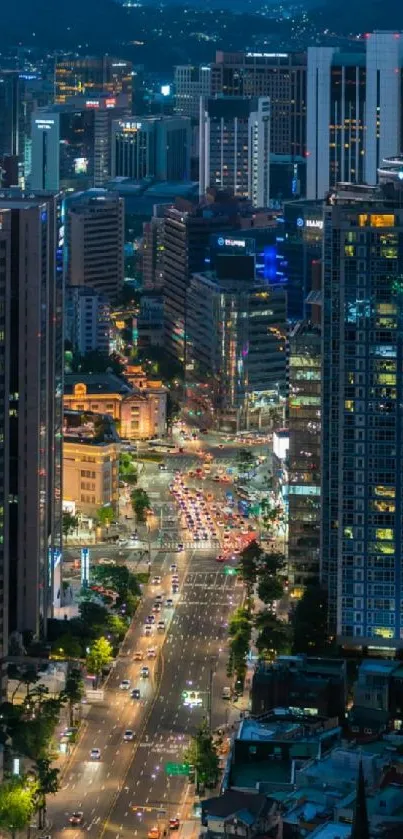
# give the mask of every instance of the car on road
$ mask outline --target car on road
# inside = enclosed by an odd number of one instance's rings
[[[157,613],[161,611],[161,603],[159,602],[155,602],[153,605],[153,612],[155,612]]]
[[[123,739],[125,742],[129,742],[134,740],[134,735],[135,737],[133,730],[129,729],[126,729],[124,734]]]
[[[149,669],[147,666],[143,666],[140,671],[142,679],[143,678],[148,678],[149,676]]]
[[[219,562],[224,562],[225,560],[225,556],[221,554],[220,554],[216,557],[216,561]]]
[[[170,567],[170,571],[173,573],[177,572],[177,567],[176,563],[171,563]]]
[[[146,637],[150,637],[152,635],[153,629],[152,625],[148,624],[146,624],[144,628],[145,635]]]
[[[154,576],[152,579],[152,585],[160,585],[161,583],[161,577],[159,576]]]
[[[163,620],[159,620],[157,626],[157,631],[160,632],[164,632],[165,630],[165,621]]]
[[[133,657],[134,661],[142,661],[144,656],[142,651],[135,651]]]
[[[147,651],[147,658],[150,659],[155,659],[157,654],[155,648],[149,648]]]
[[[158,603],[162,603],[163,597],[162,593],[157,595],[155,595],[155,602]]]
[[[101,752],[99,748],[92,748],[90,752],[90,758],[93,760],[100,760],[101,756]]]
[[[146,623],[150,625],[155,623],[155,617],[153,614],[149,614],[146,619]]]
[[[136,688],[134,688],[131,692],[131,698],[136,700],[140,699],[140,689]]]
[[[172,584],[172,594],[177,594],[179,591],[179,586],[176,584]]]
[[[130,681],[127,679],[125,679],[120,682],[119,687],[120,690],[129,690],[131,685],[130,686]]]
[[[72,826],[79,826],[83,824],[83,819],[84,815],[82,811],[76,811],[72,813],[73,814],[69,817],[69,821]]]
[[[172,608],[174,604],[172,598],[167,598],[166,602],[165,603],[166,608]]]
[[[178,817],[174,817],[169,819],[169,829],[172,830],[178,830],[180,826],[180,821]]]
[[[162,471],[167,471],[167,465],[164,463],[160,463],[159,466],[159,470]]]
[[[156,826],[154,826],[149,830],[147,835],[149,839],[160,839],[161,833],[160,829]]]

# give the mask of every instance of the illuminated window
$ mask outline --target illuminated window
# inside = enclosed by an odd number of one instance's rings
[[[392,629],[385,628],[381,627],[376,627],[373,631],[374,636],[383,637],[381,638],[389,639],[393,638],[394,633]]]
[[[394,537],[394,530],[390,528],[377,528],[376,531],[376,538],[382,540],[392,540]]]
[[[378,384],[391,385],[396,385],[396,375],[389,373],[380,373],[382,374],[378,374],[375,378]]]
[[[375,495],[384,497],[386,496],[391,498],[395,498],[395,488],[382,485],[377,485],[374,489]]]
[[[382,501],[376,500],[372,502],[372,509],[380,512],[384,512],[391,513],[395,512],[395,503],[387,501]]]
[[[370,225],[373,227],[379,227],[377,228],[386,227],[393,227],[395,222],[395,218],[393,214],[371,214],[370,219]]]
[[[346,400],[344,404],[345,404],[345,410],[349,411],[350,412],[354,412],[354,402],[351,400]]]
[[[345,245],[344,252],[345,250],[345,256],[350,257],[354,257],[355,255],[355,247],[352,245]]]
[[[343,531],[344,538],[353,539],[353,528],[351,527],[345,527]]]
[[[367,226],[369,217],[368,216],[367,214],[360,214],[358,217],[358,223],[360,227],[362,227]]]

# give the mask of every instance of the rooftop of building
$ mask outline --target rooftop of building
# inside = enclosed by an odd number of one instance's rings
[[[231,765],[230,780],[231,786],[240,789],[245,789],[256,790],[261,784],[263,789],[271,790],[272,786],[285,786],[291,784],[291,773],[292,761],[276,759],[275,761],[262,761],[254,763],[235,765]]]
[[[402,196],[403,182],[398,179],[379,184],[373,186],[365,184],[358,184],[347,182],[340,182],[334,189],[330,191],[325,199],[326,206],[360,205],[368,204],[372,210],[377,206],[381,207],[388,207],[399,210],[402,203]]]
[[[74,395],[74,389],[76,385],[81,384],[85,385],[87,393],[92,395],[97,394],[116,394],[127,395],[132,392],[132,387],[122,378],[111,372],[103,373],[79,373],[75,374],[71,373],[67,373],[64,378],[64,391],[66,395]]]
[[[272,678],[272,676],[280,671],[304,672],[308,675],[315,676],[321,675],[326,676],[336,675],[343,676],[345,671],[345,663],[344,659],[339,659],[315,657],[309,657],[305,655],[296,655],[292,656],[278,656],[274,663],[261,662],[257,665],[254,678],[263,680]],[[286,429],[280,431],[285,436],[289,436],[289,431]]]
[[[322,717],[317,715],[310,716],[296,708],[276,708],[256,719],[246,718],[240,724],[236,737],[237,741],[268,743],[269,742],[288,742],[295,746],[301,743],[314,743],[315,747],[319,740],[330,737],[339,730],[337,719]]]
[[[383,675],[388,676],[400,666],[396,661],[381,659],[369,659],[363,659],[360,664],[358,672],[359,676],[362,674],[365,675],[370,674]]]
[[[90,189],[72,193],[67,196],[66,203],[68,210],[75,213],[84,212],[88,206],[99,206],[116,204],[120,198],[117,191],[113,191],[102,188],[88,188]]]
[[[257,817],[266,812],[268,812],[271,806],[271,802],[264,794],[240,792],[235,790],[227,790],[224,794],[217,797],[212,797],[201,802],[203,814],[217,818],[225,819],[235,815],[239,820],[251,825]]]
[[[109,415],[89,411],[85,412],[75,411],[65,409],[63,416],[63,428],[64,442],[94,446],[107,445],[119,443],[120,439],[116,429],[115,424]]]

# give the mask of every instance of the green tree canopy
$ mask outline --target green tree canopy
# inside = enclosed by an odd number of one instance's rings
[[[88,673],[93,674],[98,678],[102,673],[103,669],[107,667],[112,662],[113,656],[112,645],[104,636],[95,640],[92,644],[86,659],[86,668]]]
[[[132,491],[131,496],[131,501],[133,510],[136,516],[138,522],[144,522],[146,517],[146,513],[147,509],[150,509],[150,501],[149,497],[147,493],[143,488],[137,488]]]
[[[63,535],[67,538],[71,532],[77,530],[79,523],[79,519],[77,515],[75,515],[68,511],[63,511],[62,518],[62,525]]]
[[[68,702],[69,706],[70,725],[74,725],[74,706],[81,701],[84,694],[84,684],[80,668],[72,668],[68,673],[66,680],[65,687],[62,696]]]
[[[115,511],[111,505],[106,505],[101,507],[97,511],[97,518],[101,526],[106,526],[104,527],[109,528],[111,523],[115,517]]]
[[[38,828],[43,829],[45,825],[46,815],[46,796],[49,794],[56,794],[59,789],[59,769],[51,767],[51,761],[47,758],[42,758],[37,760],[36,764],[37,780],[37,804],[39,816],[38,823]]]
[[[196,771],[197,789],[201,785],[212,786],[216,786],[219,775],[219,760],[217,751],[214,745],[212,736],[208,728],[206,721],[204,721],[196,733],[184,755],[185,761],[194,766]]]
[[[278,655],[289,653],[291,648],[292,636],[292,629],[290,625],[280,620],[274,613],[269,610],[263,610],[256,615],[255,621],[255,625],[258,630],[258,635],[256,641],[256,646],[260,655],[265,658],[271,659]]]
[[[258,585],[258,596],[264,603],[269,604],[279,599],[283,596],[284,590],[283,584],[279,578],[270,573],[266,573],[261,576]]]
[[[96,628],[100,626],[105,626],[107,622],[108,612],[106,607],[88,598],[84,598],[79,605],[79,614],[81,619],[88,629],[94,633],[94,638],[97,633]]]
[[[92,581],[97,583],[108,589],[115,591],[119,596],[124,598],[129,592],[138,597],[142,594],[135,575],[125,565],[115,566],[105,566],[97,565],[91,571]]]
[[[34,813],[36,804],[37,786],[32,778],[24,777],[17,777],[3,782],[0,786],[0,827],[4,830],[11,834],[14,839],[18,831],[24,830],[29,823]]]

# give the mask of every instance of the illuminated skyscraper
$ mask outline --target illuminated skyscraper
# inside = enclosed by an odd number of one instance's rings
[[[46,632],[46,620],[52,615],[52,603],[60,603],[60,562],[62,533],[61,496],[61,461],[63,377],[63,269],[61,255],[63,232],[61,205],[58,195],[25,193],[14,189],[3,191],[0,200],[0,282],[2,291],[0,305],[0,457],[2,479],[2,498],[0,504],[0,559],[4,604],[2,619],[4,639],[7,631],[7,585],[9,598],[8,620],[10,630],[29,630],[40,638]]]
[[[131,107],[133,70],[131,62],[107,55],[100,57],[80,57],[75,55],[62,57],[56,61],[55,70],[55,100],[57,104],[63,104],[72,97],[83,96],[90,98],[97,98],[103,94],[114,96],[122,93],[127,95]]]
[[[211,188],[228,190],[237,196],[249,198],[255,207],[268,207],[270,194],[270,103],[268,97],[253,98],[229,96],[223,97],[201,99],[200,108],[200,166],[199,187],[201,197]]]
[[[396,647],[403,645],[403,482],[403,419],[401,407],[403,395],[403,215],[401,195],[388,184],[388,188],[342,185],[330,195],[324,210],[323,296],[322,317],[322,407],[321,573],[328,590],[330,629],[343,644],[373,647]]]

